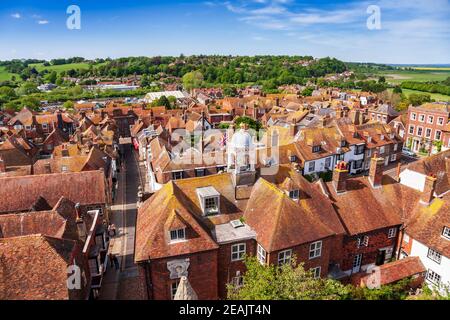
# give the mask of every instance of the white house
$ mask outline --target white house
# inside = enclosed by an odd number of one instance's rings
[[[402,240],[411,246],[410,252],[409,256],[419,256],[427,271],[426,282],[430,285],[434,286],[445,285],[450,286],[450,257],[443,254],[444,253],[433,249],[421,242],[414,239],[406,233],[405,234]],[[441,235],[443,241],[448,241],[448,247],[450,244],[450,228],[447,228],[446,234]],[[401,258],[408,256],[405,252],[401,252]]]

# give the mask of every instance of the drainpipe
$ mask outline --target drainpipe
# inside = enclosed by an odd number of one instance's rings
[[[398,261],[400,259],[400,255],[402,247],[404,237],[404,233],[405,227],[403,226],[402,225],[399,229],[399,230],[401,234],[401,236],[398,248],[397,257],[396,257]]]

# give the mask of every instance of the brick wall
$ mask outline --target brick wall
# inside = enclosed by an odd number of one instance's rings
[[[151,289],[153,299],[158,300],[170,300],[171,298],[170,286],[175,280],[170,279],[169,275],[170,273],[167,267],[167,262],[172,260],[190,258],[190,264],[188,270],[188,279],[192,287],[197,294],[199,300],[218,300],[217,264],[218,250],[212,250],[210,251],[202,252],[184,256],[180,256],[173,258],[165,258],[151,261],[149,266],[151,277],[152,288]]]
[[[388,230],[391,228],[386,228],[377,230],[356,236],[348,237],[349,236],[344,237],[343,253],[343,260],[341,268],[344,272],[345,271],[352,269],[353,259],[358,254],[363,254],[362,261],[362,266],[368,264],[375,263],[379,250],[386,247],[395,246],[399,232],[397,227],[396,237],[392,238],[388,238]],[[357,243],[357,239],[364,236],[368,236],[369,238],[368,246],[360,246],[358,249]],[[393,251],[393,255],[395,254]]]
[[[310,243],[300,245],[292,248],[292,254],[296,256],[298,263],[304,263],[305,270],[309,270],[310,268],[321,267],[321,277],[326,277],[328,274],[328,269],[330,260],[330,256],[332,248],[331,242],[335,238],[330,237],[328,238],[322,239],[322,249],[321,256],[316,258],[310,259],[309,257]],[[268,256],[268,260],[270,264],[278,265],[278,253],[284,250],[271,252]]]
[[[242,276],[246,269],[243,261],[231,261],[231,249],[234,244],[242,243],[246,242],[246,253],[248,256],[252,256],[256,255],[256,243],[254,239],[250,240],[221,245],[219,249],[218,256],[218,272],[219,294],[220,299],[225,299],[227,295],[227,284],[231,282],[234,277],[239,270]]]

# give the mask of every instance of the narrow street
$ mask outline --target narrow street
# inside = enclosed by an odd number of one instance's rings
[[[138,188],[141,183],[141,175],[138,162],[135,153],[131,148],[131,144],[121,144],[120,149],[123,156],[122,160],[122,164],[118,178],[118,184],[117,195],[111,207],[111,223],[116,225],[117,235],[111,239],[109,252],[114,254],[118,257],[121,269],[117,270],[110,264],[104,277],[102,286],[99,297],[100,300],[113,300],[118,299],[123,300],[140,298],[133,295],[137,290],[133,290],[137,280],[137,269],[134,263],[134,249],[135,231],[137,212],[137,198]]]

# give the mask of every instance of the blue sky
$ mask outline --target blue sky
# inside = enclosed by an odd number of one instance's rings
[[[134,56],[209,54],[255,55],[264,54],[311,55],[317,57],[332,56],[347,61],[362,61],[388,63],[450,63],[450,0],[385,0],[339,1],[317,0],[304,1],[284,0],[219,0],[197,1],[192,0],[138,1],[134,0],[58,1],[1,0],[0,5],[0,59],[23,58],[47,58],[82,56],[88,58]],[[73,3],[81,8],[81,30],[66,29],[67,7]],[[381,14],[381,30],[369,30],[365,24],[369,16],[366,9],[371,5],[379,6]]]

